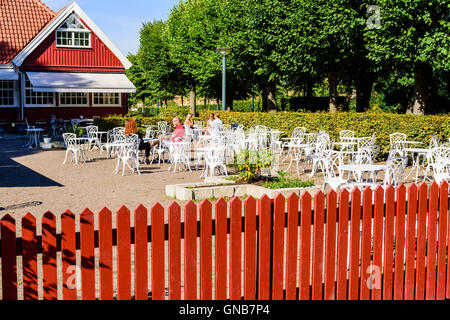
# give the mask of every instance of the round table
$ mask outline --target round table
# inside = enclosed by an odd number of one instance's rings
[[[41,128],[30,128],[26,130],[29,137],[29,140],[25,147],[33,148],[33,143],[37,149],[39,146],[39,142],[41,133],[45,130]]]

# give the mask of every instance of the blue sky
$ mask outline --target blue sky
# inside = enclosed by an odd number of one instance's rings
[[[143,22],[152,21],[156,19],[166,20],[168,17],[173,6],[179,2],[179,0],[76,0],[76,2],[121,51],[125,55],[131,53],[135,54],[139,46],[139,31]],[[56,12],[72,1],[69,0],[40,0]]]

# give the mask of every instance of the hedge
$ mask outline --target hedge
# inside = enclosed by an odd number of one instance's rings
[[[261,112],[246,113],[238,112],[219,112],[222,120],[227,124],[237,123],[243,125],[246,130],[253,125],[263,125],[283,131],[282,137],[290,136],[295,127],[305,127],[308,132],[316,132],[320,129],[325,129],[333,140],[339,141],[339,131],[344,130],[353,130],[357,137],[371,136],[376,131],[376,142],[380,147],[380,158],[386,158],[389,151],[389,134],[396,132],[406,133],[408,140],[423,141],[427,147],[432,135],[441,135],[443,142],[447,142],[450,137],[450,114],[418,116],[413,115],[371,112],[365,113],[348,112],[334,113],[322,112],[312,113],[290,112],[265,113]],[[99,126],[99,131],[106,131],[119,126],[124,126],[129,116],[124,116],[113,115],[108,117],[95,120],[95,125]],[[146,117],[140,116],[134,117],[141,131],[145,132],[143,125],[155,125],[160,121],[165,121],[171,124],[173,116],[178,116],[183,120],[184,115],[171,113],[152,117]],[[210,111],[202,110],[194,120],[201,120],[206,123]]]

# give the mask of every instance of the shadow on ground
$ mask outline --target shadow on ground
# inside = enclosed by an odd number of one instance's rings
[[[40,149],[33,149],[25,148],[24,145],[26,141],[22,136],[14,136],[7,139],[0,140],[0,188],[21,187],[62,187],[62,185],[15,161],[12,159],[15,158],[42,152]]]

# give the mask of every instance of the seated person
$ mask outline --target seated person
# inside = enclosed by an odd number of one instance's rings
[[[202,130],[202,133],[209,133],[213,128],[212,124],[214,120],[214,114],[212,113],[210,113],[209,118],[207,121],[207,125],[205,129]]]
[[[184,123],[184,125],[188,125],[189,127],[193,129],[194,127],[193,115],[192,114],[188,114],[188,115]]]
[[[145,162],[146,164],[150,164],[149,155],[150,157],[150,150],[151,148],[149,143],[144,142],[142,134],[139,132],[135,119],[131,119],[129,120],[128,120],[125,126],[125,130],[124,134],[126,135],[133,134],[137,134],[139,138],[140,142],[139,146],[139,150],[145,150]]]
[[[212,123],[213,130],[217,130],[219,131],[221,130],[223,125],[223,121],[220,118],[220,116],[217,112],[214,116],[214,121]]]
[[[172,134],[168,135],[162,135],[158,136],[158,140],[154,142],[151,146],[152,147],[159,145],[164,141],[182,141],[185,132],[185,128],[184,127],[181,123],[179,118],[175,117],[173,120],[173,125],[175,129],[174,130]]]

